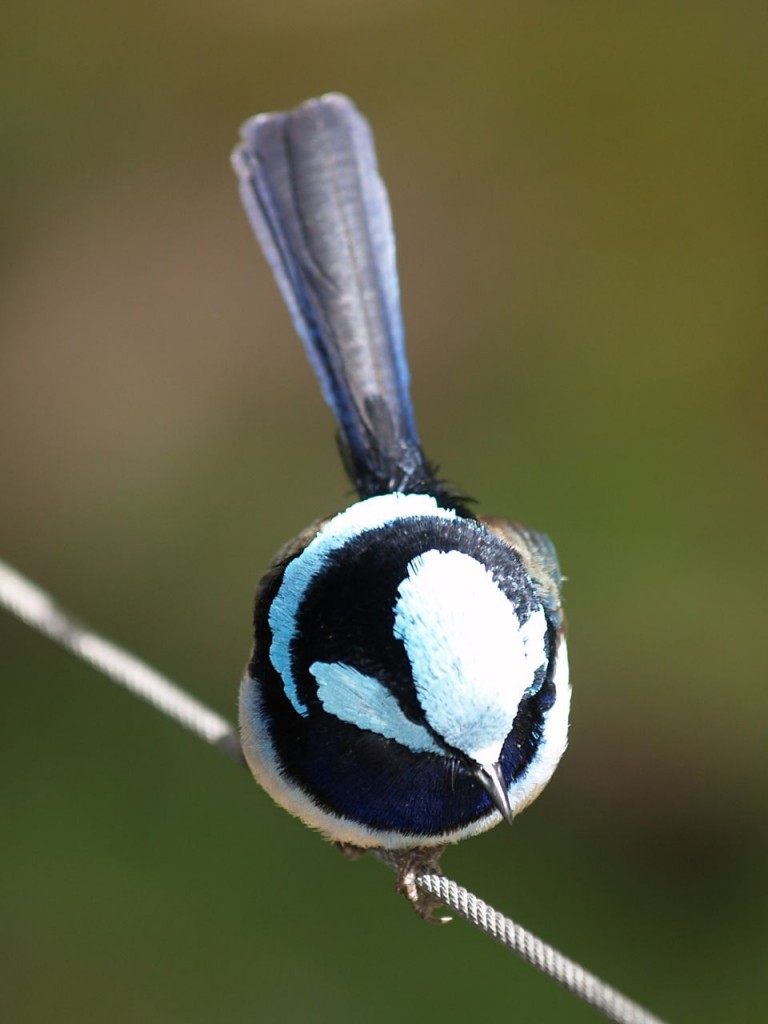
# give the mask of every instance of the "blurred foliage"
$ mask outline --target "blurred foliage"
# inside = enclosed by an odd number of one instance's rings
[[[760,3],[619,4],[368,2],[59,4],[7,0],[0,46],[0,300],[0,446],[2,554],[85,618],[232,716],[249,642],[251,593],[273,550],[310,520],[348,500],[327,414],[239,207],[227,157],[242,119],[334,88],[349,92],[372,121],[393,203],[418,416],[428,452],[490,512],[506,513],[552,533],[566,571],[575,692],[571,749],[547,793],[514,826],[460,845],[444,859],[448,872],[674,1022],[760,1019],[766,889],[765,737],[766,265],[768,246],[768,10]],[[431,930],[412,916],[377,863],[349,863],[277,808],[231,765],[4,616],[0,621],[3,675],[0,1018],[29,1024],[52,1021],[415,1021],[508,1015],[539,1022],[595,1020],[588,1010],[462,924]]]

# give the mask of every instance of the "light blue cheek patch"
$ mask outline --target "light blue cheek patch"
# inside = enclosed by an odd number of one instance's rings
[[[370,731],[392,740],[416,753],[433,753],[445,755],[445,751],[436,744],[427,729],[409,720],[405,715],[393,694],[376,679],[342,663],[314,662],[309,669],[316,681],[318,696],[326,712],[361,729]]]
[[[451,520],[457,516],[453,511],[440,508],[433,497],[425,495],[393,493],[373,497],[354,504],[328,521],[302,552],[286,567],[281,584],[269,610],[268,620],[273,637],[270,649],[270,660],[283,681],[287,696],[296,711],[304,717],[309,713],[307,707],[299,697],[297,684],[292,669],[291,644],[296,634],[298,612],[308,587],[324,568],[333,552],[364,532],[384,526],[401,519],[424,516]]]
[[[440,737],[478,763],[488,765],[498,761],[526,690],[535,683],[535,671],[546,662],[545,641],[547,626],[542,608],[535,610],[524,624],[520,624],[515,606],[499,588],[486,567],[464,552],[430,550],[409,562],[407,577],[400,584],[395,608],[394,635],[402,641],[411,664],[414,687],[427,721]]]

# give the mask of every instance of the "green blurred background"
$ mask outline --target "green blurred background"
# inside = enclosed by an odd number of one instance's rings
[[[459,846],[444,858],[446,871],[674,1022],[762,1020],[767,816],[765,811],[766,317],[768,130],[768,10],[763,3],[613,4],[383,2],[276,3],[198,0],[97,4],[9,1],[6,5],[1,50],[0,547],[3,556],[46,586],[83,618],[169,673],[230,717],[249,645],[252,592],[273,551],[312,519],[349,501],[327,413],[241,209],[227,158],[242,119],[331,89],[347,91],[372,121],[394,209],[416,404],[427,452],[490,513],[510,514],[553,535],[566,573],[575,694],[571,748],[547,793],[515,824]],[[184,1022],[461,1020],[592,1021],[596,1015],[465,925],[427,928],[392,891],[392,878],[375,862],[350,863],[271,803],[247,774],[2,615],[0,1017],[4,1021]]]

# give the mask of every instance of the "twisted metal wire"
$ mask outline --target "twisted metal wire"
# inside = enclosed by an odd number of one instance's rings
[[[243,760],[237,730],[225,719],[180,688],[168,678],[117,645],[93,632],[59,607],[46,592],[0,560],[0,606],[30,626],[68,650],[78,658],[90,664],[104,675],[208,743],[219,747],[235,760]]]
[[[424,871],[415,876],[416,885],[519,956],[617,1024],[664,1024],[661,1020],[576,963],[451,879],[440,874]]]
[[[232,724],[136,657],[87,628],[59,607],[47,593],[0,560],[0,606],[37,631],[53,640],[121,686],[208,743],[218,748],[235,761],[244,761],[237,731]],[[600,1012],[616,1024],[664,1024],[656,1017],[449,878],[428,870],[422,870],[415,875],[416,885]]]

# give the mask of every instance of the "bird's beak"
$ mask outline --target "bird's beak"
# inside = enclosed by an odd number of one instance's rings
[[[507,789],[499,763],[488,766],[480,766],[474,771],[475,776],[484,788],[503,817],[510,825],[513,820],[513,815],[509,800]]]

